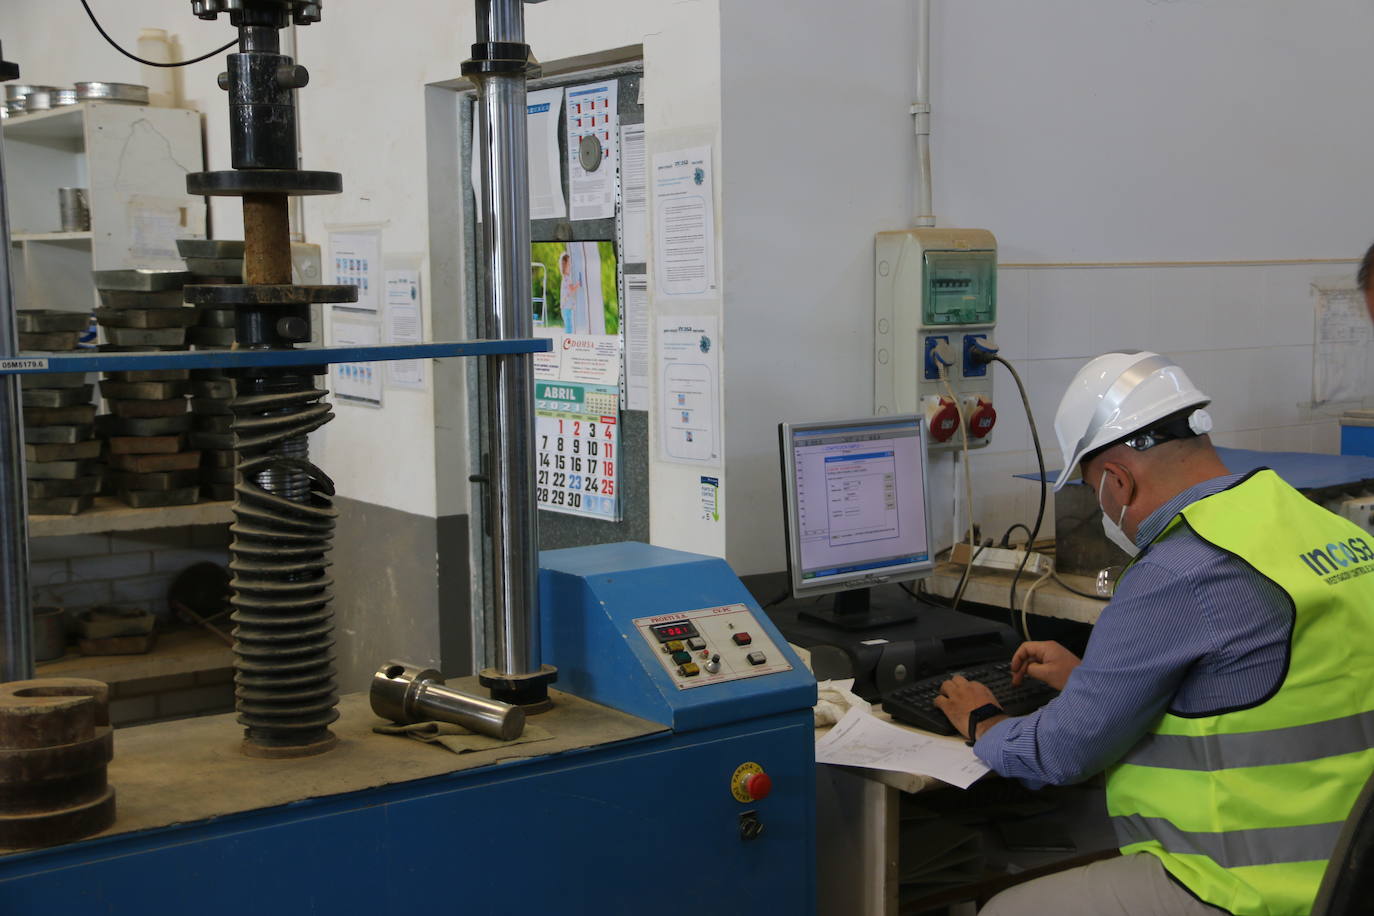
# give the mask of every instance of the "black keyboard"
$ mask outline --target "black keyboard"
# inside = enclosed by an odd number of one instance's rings
[[[933,704],[942,683],[956,675],[984,684],[993,692],[999,705],[1011,716],[1025,715],[1041,707],[1058,695],[1058,691],[1028,676],[1024,677],[1020,686],[1012,686],[1009,661],[968,667],[929,677],[893,691],[882,698],[882,707],[893,719],[938,734],[953,735],[958,733],[942,711]]]

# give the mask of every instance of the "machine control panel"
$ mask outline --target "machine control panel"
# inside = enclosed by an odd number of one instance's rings
[[[785,671],[791,671],[792,667],[758,622],[752,611],[742,603],[634,619],[633,622],[678,689],[687,689]]]

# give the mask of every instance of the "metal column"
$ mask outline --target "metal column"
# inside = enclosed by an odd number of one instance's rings
[[[482,669],[481,680],[495,698],[534,710],[548,705],[547,685],[557,676],[553,668],[540,663],[537,526],[534,480],[533,360],[529,354],[494,356],[488,362],[485,420],[489,464],[486,483],[487,509],[492,531],[493,583],[488,629],[493,635],[495,651],[492,667]],[[476,7],[478,40],[462,70],[477,86],[482,187],[480,200],[486,279],[483,299],[489,337],[496,339],[526,338],[532,335],[526,117],[526,81],[531,59],[525,40],[522,0],[479,0]]]
[[[0,682],[26,679],[34,677],[34,667],[27,525],[27,493],[24,479],[20,377],[7,375],[0,379]],[[19,352],[10,263],[10,234],[5,187],[3,140],[0,136],[0,359],[13,358]],[[18,66],[0,59],[0,83],[19,77]]]

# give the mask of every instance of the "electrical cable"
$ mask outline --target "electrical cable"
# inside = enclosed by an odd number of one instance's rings
[[[1106,602],[1111,600],[1103,596],[1083,591],[1074,587],[1061,578],[1058,573],[1052,571],[1054,581],[1061,587],[1073,594],[1079,596],[1092,599],[1097,601]]]
[[[102,27],[86,0],[80,0],[82,6],[98,32],[109,44],[126,57],[148,66],[163,68],[173,68],[186,66],[206,60],[235,46],[239,42],[237,37],[224,45],[198,57],[192,59],[176,62],[158,62],[147,60],[129,52],[119,45]]]
[[[1004,533],[999,544],[1003,548],[1010,548],[1010,544],[1009,539],[1011,534],[1015,529],[1019,528],[1025,531],[1029,538],[1032,534],[1031,530],[1024,524],[1020,523],[1013,523]],[[1027,545],[1028,550],[1032,545],[1029,539]]]
[[[1024,639],[1030,642],[1030,635],[1028,629],[1028,615],[1036,589],[1049,579],[1054,576],[1053,570],[1045,573],[1029,587],[1020,611],[1020,628]]]
[[[1048,487],[1044,459],[1037,428],[1025,387],[1019,374],[1013,366],[995,351],[988,359],[1002,364],[1011,374],[1017,386],[1030,429],[1039,470],[1040,486],[1040,494],[1038,510],[1025,553],[1012,579],[1009,595],[1009,609],[1013,629],[1016,624],[1016,587],[1028,561],[1032,548],[1042,526],[1047,499]]]
[[[990,538],[983,544],[978,546],[976,550],[971,551],[970,558],[952,599],[951,610],[957,610],[965,588],[970,578],[971,569],[978,557],[992,543]]]
[[[960,422],[959,426],[962,444],[964,487],[965,485],[965,508],[968,524],[968,535],[970,554],[954,603],[956,609],[965,584],[969,578],[974,561],[981,550],[976,543],[974,530],[971,473],[967,433],[967,425],[962,408],[948,380],[947,373],[947,364],[941,359],[940,380],[957,412]]]
[[[767,603],[762,605],[762,609],[767,609],[775,606],[787,600],[791,595],[791,591],[789,589]]]

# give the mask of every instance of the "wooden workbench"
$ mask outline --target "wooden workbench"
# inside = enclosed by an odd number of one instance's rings
[[[114,825],[97,838],[209,819],[458,772],[523,758],[532,758],[631,739],[665,731],[666,727],[551,689],[555,708],[530,720],[553,735],[549,739],[461,754],[409,738],[374,734],[372,726],[385,723],[372,713],[366,695],[353,694],[340,698],[340,719],[332,727],[340,742],[332,751],[312,757],[276,760],[246,757],[240,750],[243,729],[229,713],[117,730],[108,779],[117,792],[117,817]],[[474,678],[450,679],[449,685],[474,693],[481,690]],[[0,856],[16,852],[0,850]]]

